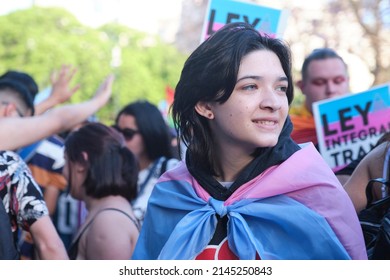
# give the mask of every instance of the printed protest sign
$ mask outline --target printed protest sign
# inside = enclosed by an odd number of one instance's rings
[[[272,37],[281,37],[286,25],[287,13],[286,11],[267,7],[252,3],[229,0],[209,0],[201,38],[201,42],[202,42],[227,23],[236,22],[246,22],[254,26],[260,33],[269,35]]]
[[[320,152],[333,170],[338,170],[357,158],[364,155],[371,150],[378,140],[385,132],[390,131],[390,85],[386,84],[363,92],[317,102],[313,104],[313,109]]]

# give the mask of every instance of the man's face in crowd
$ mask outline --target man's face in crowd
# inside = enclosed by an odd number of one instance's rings
[[[349,78],[345,64],[339,58],[326,58],[328,59],[315,60],[311,61],[307,69],[307,76],[305,80],[297,83],[305,97],[305,103],[308,110],[312,112],[312,103],[318,101],[342,95],[349,93]]]

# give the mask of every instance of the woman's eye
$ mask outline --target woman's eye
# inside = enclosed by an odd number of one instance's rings
[[[283,92],[287,92],[287,88],[289,87],[286,86],[281,86],[277,87],[277,90]]]
[[[253,84],[254,85],[248,85],[243,87],[243,90],[253,90],[257,89],[257,86]]]

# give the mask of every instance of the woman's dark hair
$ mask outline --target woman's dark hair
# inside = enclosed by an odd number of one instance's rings
[[[235,87],[240,64],[243,58],[251,52],[258,50],[267,50],[276,54],[280,61],[288,82],[288,86],[286,94],[290,105],[293,99],[293,86],[291,70],[291,56],[289,47],[280,40],[262,35],[250,25],[245,23],[232,23],[224,26],[205,41],[189,56],[182,70],[180,79],[176,87],[172,109],[175,126],[181,139],[187,147],[195,163],[203,169],[208,170],[216,175],[216,168],[213,162],[215,158],[210,129],[207,120],[195,112],[195,105],[200,101],[215,101],[221,104],[228,100]]]
[[[88,171],[84,185],[87,195],[96,198],[100,198],[112,195],[119,195],[131,200],[135,198],[137,194],[138,165],[132,152],[125,147],[123,136],[115,130],[100,123],[89,123],[69,135],[65,141],[65,152],[70,162],[77,162],[87,167]],[[84,160],[83,153],[87,153],[88,159]]]
[[[117,115],[115,122],[117,126],[121,115],[130,115],[134,117],[139,131],[142,136],[148,157],[152,160],[165,156],[167,158],[172,158],[173,156],[171,144],[171,136],[167,125],[160,111],[156,106],[145,100],[140,100],[129,104],[122,109]]]

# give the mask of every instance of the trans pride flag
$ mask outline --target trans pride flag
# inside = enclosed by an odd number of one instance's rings
[[[355,159],[362,157],[370,151],[375,145],[382,135],[390,131],[390,84],[384,84],[359,93],[345,95],[313,103],[313,111],[320,153],[331,168],[335,171],[342,168]]]
[[[296,152],[283,163],[272,167],[241,186],[225,201],[218,201],[211,197],[189,173],[184,163],[164,174],[155,187],[150,199],[144,223],[132,259],[195,259],[208,245],[215,231],[217,222],[216,215],[228,217],[228,225],[227,238],[230,250],[240,259],[254,259],[258,256],[262,259],[272,260],[277,259],[293,260],[318,259],[367,259],[364,241],[356,213],[351,201],[333,173],[312,145],[312,143]]]

